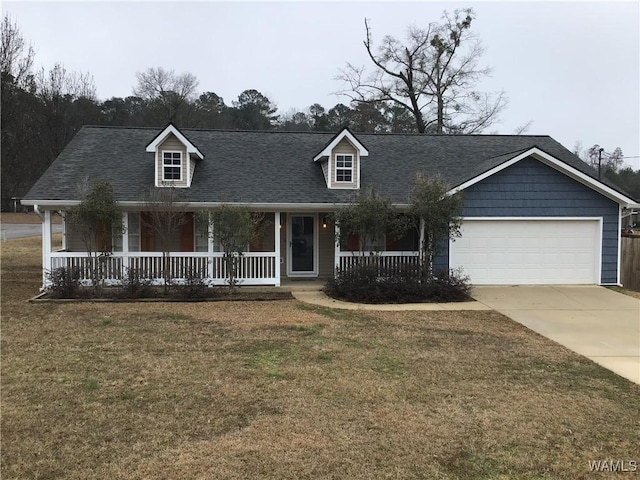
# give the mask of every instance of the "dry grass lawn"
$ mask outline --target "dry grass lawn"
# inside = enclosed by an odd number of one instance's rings
[[[27,224],[41,224],[42,222],[40,218],[33,212],[27,213],[0,212],[0,223]],[[61,223],[61,217],[55,213],[52,217],[52,223]]]
[[[615,286],[609,286],[611,287],[606,287],[608,288],[619,293],[620,293],[636,298],[640,299],[640,292],[635,291]]]
[[[290,479],[455,478],[590,478],[588,460],[640,460],[640,387],[492,312],[352,312],[315,308],[295,301],[234,303],[106,304],[28,304],[25,300],[37,292],[40,275],[39,239],[10,241],[2,245],[2,463],[1,478],[41,479],[246,478]]]

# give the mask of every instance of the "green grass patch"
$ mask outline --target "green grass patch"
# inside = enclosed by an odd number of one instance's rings
[[[322,324],[308,325],[301,325],[295,324],[293,325],[289,325],[287,328],[294,331],[303,333],[303,334],[308,336],[313,335],[319,332],[327,326]]]
[[[404,376],[407,370],[403,362],[397,358],[386,355],[378,355],[373,358],[371,365],[372,370],[379,374],[395,377]]]
[[[100,388],[100,383],[98,379],[93,377],[89,377],[86,381],[85,384],[85,388],[90,391],[94,391]]]
[[[376,320],[372,317],[355,310],[338,309],[334,309],[326,307],[313,305],[302,303],[298,303],[297,308],[304,311],[314,313],[329,318],[337,320],[360,322],[366,322]]]

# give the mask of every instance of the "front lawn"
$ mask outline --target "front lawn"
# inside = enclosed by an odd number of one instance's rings
[[[640,387],[493,312],[361,312],[324,309],[293,301],[143,304],[30,304],[25,301],[36,293],[40,279],[39,239],[22,239],[2,243],[2,363],[1,368],[2,478],[140,479],[145,478],[515,478],[588,478],[590,460],[640,461]]]

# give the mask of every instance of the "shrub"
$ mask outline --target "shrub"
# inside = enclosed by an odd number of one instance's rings
[[[127,268],[125,273],[123,274],[121,284],[121,290],[123,298],[139,298],[151,295],[152,291],[152,283],[151,279],[145,278],[142,276],[140,270],[136,268]]]
[[[80,270],[76,267],[72,268],[58,267],[47,273],[47,278],[49,282],[48,291],[53,298],[75,298],[79,295],[80,287]]]
[[[470,286],[467,277],[462,276],[459,272],[440,272],[432,277],[425,279],[421,278],[419,270],[414,266],[409,265],[405,266],[388,268],[375,265],[357,265],[350,268],[337,272],[336,277],[328,280],[325,291],[329,296],[347,301],[365,303],[399,303],[464,301],[469,299]]]
[[[204,298],[208,296],[209,290],[207,285],[200,272],[193,269],[190,269],[185,272],[184,279],[184,283],[174,285],[174,288],[178,296],[185,299],[191,299]]]
[[[454,302],[467,301],[471,299],[471,286],[469,282],[469,277],[462,274],[462,270],[458,269],[449,271],[443,270],[438,272],[426,281],[426,295],[429,300],[435,302]]]

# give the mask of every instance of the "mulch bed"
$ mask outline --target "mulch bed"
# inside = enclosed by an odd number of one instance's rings
[[[185,298],[174,296],[164,296],[160,295],[151,297],[133,298],[124,298],[120,296],[110,295],[106,295],[101,298],[96,298],[88,296],[83,296],[76,298],[55,298],[51,294],[46,292],[29,299],[29,303],[81,303],[88,302],[111,303],[166,302],[210,302],[233,301],[267,301],[290,300],[294,298],[290,292],[244,292],[240,291],[232,294],[224,293],[218,293],[202,298]]]

